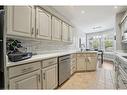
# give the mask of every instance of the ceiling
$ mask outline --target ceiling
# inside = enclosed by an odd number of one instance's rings
[[[85,33],[94,32],[102,31],[113,28],[114,27],[115,15],[117,13],[125,10],[127,8],[123,6],[122,7],[106,6],[52,6],[54,9],[66,18],[72,22],[72,23],[78,31],[85,32]]]

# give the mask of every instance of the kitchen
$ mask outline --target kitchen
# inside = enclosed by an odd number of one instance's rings
[[[0,36],[1,40],[1,57],[2,59],[0,63],[0,89],[45,89],[43,90],[50,89],[111,89],[115,90],[120,89],[127,89],[127,74],[126,70],[127,66],[127,46],[126,48],[127,38],[126,34],[127,28],[127,6],[36,6],[0,6],[0,28],[2,32]]]

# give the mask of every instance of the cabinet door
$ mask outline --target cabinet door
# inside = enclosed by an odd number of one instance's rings
[[[73,30],[71,26],[69,26],[69,33],[68,38],[69,36],[69,42],[71,42],[72,44],[73,40]]]
[[[86,64],[87,62],[87,70],[96,70],[96,58],[92,57],[87,57],[86,60],[87,58]]]
[[[68,42],[69,40],[69,28],[68,24],[67,24],[63,22],[62,23],[62,41]]]
[[[51,15],[45,11],[41,9],[37,8],[36,11],[36,37],[42,39],[51,39]]]
[[[55,17],[52,17],[52,40],[62,41],[61,40],[61,30],[62,32],[61,25],[62,27],[61,23],[61,20]]]
[[[77,70],[81,71],[82,70],[86,70],[85,58],[83,56],[81,57],[77,57]]]
[[[35,37],[35,20],[34,22],[35,18],[35,9],[31,6],[15,6],[11,7],[7,7],[7,34],[10,35],[20,36],[27,37]]]
[[[71,64],[71,76],[76,70],[76,62],[72,63]]]
[[[43,88],[44,89],[52,89],[57,87],[58,82],[58,78],[57,75],[58,77],[57,72],[57,65],[54,65],[43,69],[42,72]]]
[[[24,75],[18,76],[20,77],[13,78],[9,80],[9,86],[10,84],[9,89],[40,89],[41,87],[40,78],[40,74],[41,74],[40,70],[38,70]]]

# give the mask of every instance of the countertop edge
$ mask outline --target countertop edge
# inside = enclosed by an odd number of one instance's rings
[[[15,62],[8,62],[7,60],[6,67],[9,67],[21,65],[30,63],[44,60],[57,57],[66,55],[76,53],[97,53],[97,51],[83,51],[85,52],[77,51],[67,51],[69,52],[64,53],[66,52],[62,52],[56,53],[46,54],[34,55],[32,58],[21,61]]]

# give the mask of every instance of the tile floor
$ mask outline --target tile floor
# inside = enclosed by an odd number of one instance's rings
[[[88,72],[75,73],[73,76],[60,87],[57,89],[67,89],[65,90],[70,89],[103,89],[101,90],[106,89],[115,89],[114,83],[113,79],[114,81],[113,72],[113,66],[112,62],[107,62],[105,61],[101,67],[97,66],[97,70],[96,71]]]

